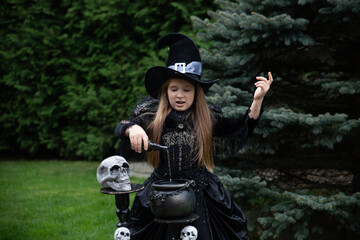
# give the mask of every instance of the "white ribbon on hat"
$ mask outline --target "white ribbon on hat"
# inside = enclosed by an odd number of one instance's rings
[[[186,65],[186,63],[176,63],[173,65],[167,67],[169,68],[178,71],[182,73],[189,73],[194,74],[201,75],[202,71],[202,63],[198,61],[194,61]]]

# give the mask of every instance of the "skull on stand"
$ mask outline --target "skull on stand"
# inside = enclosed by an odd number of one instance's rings
[[[127,191],[131,190],[131,187],[129,175],[131,174],[129,164],[123,157],[115,155],[107,158],[103,160],[97,169],[97,180],[103,187],[107,188],[111,188],[117,191]]]
[[[181,230],[181,232],[180,239],[183,240],[196,240],[198,236],[198,232],[196,228],[190,225],[185,227]]]
[[[130,232],[128,228],[124,227],[119,227],[121,228],[117,228],[114,234],[114,240],[130,240]]]

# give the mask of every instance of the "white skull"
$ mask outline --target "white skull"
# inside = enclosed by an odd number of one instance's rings
[[[192,226],[191,227],[190,225],[185,227],[181,230],[181,234],[180,239],[183,240],[196,240],[198,236],[198,232],[196,228]]]
[[[114,240],[130,240],[130,232],[128,228],[124,227],[121,227],[117,228],[114,234]]]
[[[103,187],[107,188],[111,188],[117,191],[127,191],[131,190],[130,180],[129,175],[131,174],[128,162],[124,158],[120,156],[115,155],[110,157],[103,160],[97,169],[97,180]]]

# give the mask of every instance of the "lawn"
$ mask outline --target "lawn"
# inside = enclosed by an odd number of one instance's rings
[[[58,239],[69,240],[83,240],[88,239],[95,240],[112,239],[118,220],[116,213],[115,200],[114,196],[100,193],[100,186],[96,178],[96,169],[100,162],[42,161],[6,161],[0,163],[0,240],[15,240],[19,239],[36,240],[54,240]],[[145,179],[131,177],[131,183],[142,183]],[[130,194],[131,203],[135,194]]]

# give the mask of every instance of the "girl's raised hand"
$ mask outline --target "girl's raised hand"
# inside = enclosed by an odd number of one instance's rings
[[[268,78],[270,79],[265,79],[267,78],[260,76],[255,78],[258,80],[254,85],[257,87],[254,94],[254,100],[262,100],[270,88],[271,83],[272,85],[273,79],[271,73],[270,71],[268,74]]]
[[[134,125],[128,128],[129,133],[129,137],[132,149],[137,152],[140,153],[142,152],[142,146],[144,146],[144,151],[148,150],[148,137],[146,133],[143,128],[138,125]]]

